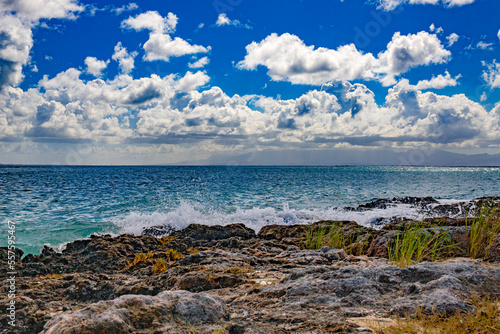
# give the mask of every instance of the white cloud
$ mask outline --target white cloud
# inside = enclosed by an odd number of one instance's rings
[[[378,8],[380,8],[389,11],[393,10],[399,6],[402,5],[439,5],[447,7],[461,6],[474,3],[477,0],[375,0],[376,3],[378,3]]]
[[[320,47],[308,46],[297,36],[286,33],[280,36],[276,34],[271,34],[259,43],[254,42],[246,46],[247,54],[242,62],[237,63],[239,69],[254,70],[260,65],[267,67],[269,76],[276,81],[288,81],[295,84],[303,84],[320,85],[329,81],[337,81],[363,79],[368,80],[379,80],[385,85],[396,84],[395,77],[413,67],[435,63],[445,63],[452,53],[444,49],[437,37],[426,32],[403,36],[396,32],[384,51],[378,54],[376,59],[370,52],[365,54],[357,50],[354,44],[341,46],[334,50]]]
[[[20,0],[10,1],[0,1],[0,12],[6,13],[13,12],[20,18],[34,22],[40,19],[76,19],[76,14],[84,10],[84,7],[78,4],[78,0]]]
[[[434,89],[441,89],[446,87],[455,86],[458,84],[457,80],[462,77],[460,74],[453,78],[447,70],[444,75],[433,76],[430,80],[423,80],[419,81],[415,87],[419,90]]]
[[[135,80],[130,75],[119,75],[111,80],[94,79],[86,81],[80,78],[81,72],[75,69],[69,69],[52,78],[44,77],[36,88],[26,91],[10,87],[0,93],[0,131],[2,140],[18,140],[74,142],[88,141],[102,143],[136,145],[167,144],[174,148],[198,146],[201,151],[227,151],[241,149],[251,141],[252,148],[258,150],[264,148],[318,148],[339,145],[409,148],[424,146],[456,148],[493,144],[500,139],[500,113],[496,109],[489,113],[480,105],[471,101],[461,94],[449,97],[419,90],[405,79],[389,90],[384,106],[377,105],[374,94],[364,85],[345,82],[325,84],[321,90],[312,90],[295,99],[281,100],[260,96],[229,96],[217,87],[197,91],[210,80],[204,72],[187,73],[183,76],[169,75],[162,78],[156,75]]]
[[[243,24],[238,20],[232,20],[228,18],[227,14],[223,13],[222,13],[220,14],[219,14],[218,18],[215,24],[217,26],[224,26],[228,25],[230,26],[241,27],[249,29],[253,29],[252,28],[250,25],[246,24],[245,25]]]
[[[433,22],[429,28],[429,29],[431,32],[435,32],[436,34],[440,34],[444,31],[442,27],[440,27],[436,28]]]
[[[488,96],[486,92],[483,92],[480,98],[480,101],[483,102],[487,100]]]
[[[188,64],[189,68],[201,68],[207,65],[210,61],[208,57],[203,57],[193,63],[190,63]]]
[[[140,14],[135,17],[130,17],[122,22],[121,25],[123,28],[132,29],[137,31],[144,30],[149,30],[155,33],[170,33],[175,32],[176,27],[178,22],[178,17],[174,14],[169,12],[165,18],[161,16],[158,12],[154,11],[149,11],[144,13]]]
[[[227,16],[225,13],[220,13],[216,22],[216,24],[217,26],[230,25],[232,24],[232,22]],[[237,21],[238,23],[240,22],[238,21]]]
[[[32,32],[29,26],[25,25],[19,18],[11,15],[0,15],[0,90],[5,86],[9,85],[16,86],[22,81],[23,77],[22,68],[30,61],[30,50],[33,45]]]
[[[492,47],[493,43],[485,43],[487,42],[480,41],[479,43],[478,41],[477,47],[478,49],[487,50],[492,50]]]
[[[500,88],[500,63],[497,63],[496,60],[492,60],[494,61],[490,64],[483,61],[482,63],[486,68],[483,72],[482,77],[491,88]]]
[[[96,77],[101,77],[102,75],[102,71],[106,69],[108,64],[109,64],[109,60],[105,61],[99,60],[97,58],[93,57],[87,57],[84,62],[87,67],[86,72]]]
[[[114,48],[114,53],[112,57],[113,60],[118,61],[120,69],[121,69],[122,73],[127,74],[131,72],[134,68],[134,58],[136,57],[137,53],[138,52],[135,52],[129,53],[125,47],[123,47],[121,42],[118,42],[116,46]]]
[[[497,36],[500,40],[500,28],[497,34]]]
[[[115,14],[119,15],[124,12],[137,10],[139,8],[137,4],[135,3],[129,3],[129,4],[121,6],[121,7],[114,8],[110,11],[117,13]]]
[[[254,42],[246,46],[247,54],[243,60],[236,65],[239,69],[254,70],[260,65],[267,67],[269,76],[275,81],[289,81],[295,84],[311,84],[318,85],[333,80],[354,80],[358,78],[374,79],[376,75],[371,71],[375,59],[372,54],[361,54],[353,44],[342,46],[335,50],[324,48],[314,48],[314,46],[308,46],[297,36],[287,33],[279,36],[273,33],[259,43]]]
[[[210,47],[206,47],[198,45],[192,45],[186,41],[179,37],[172,38],[169,34],[174,32],[178,21],[177,15],[170,13],[164,18],[156,12],[148,11],[133,18],[130,17],[122,22],[122,27],[137,30],[135,31],[146,30],[151,30],[149,37],[143,47],[146,53],[143,59],[147,61],[153,61],[158,60],[169,61],[170,57],[178,57],[191,54],[206,53],[210,51]]]
[[[210,81],[210,77],[205,73],[200,71],[193,73],[188,71],[185,76],[179,79],[175,87],[178,91],[185,92],[189,92],[195,90],[204,85]]]
[[[149,61],[159,60],[168,61],[170,57],[178,57],[191,54],[206,53],[210,51],[210,47],[206,47],[198,45],[191,45],[186,41],[179,37],[171,38],[170,35],[151,33],[148,41],[144,45],[144,49],[146,53],[144,60]]]
[[[377,72],[382,73],[386,73],[387,77],[383,78],[381,82],[387,85],[396,83],[394,77],[409,70],[410,68],[424,65],[444,63],[448,61],[451,56],[451,52],[444,49],[436,35],[429,34],[426,32],[420,32],[416,34],[402,35],[397,31],[393,37],[391,42],[387,45],[387,50],[378,54]]]
[[[458,41],[459,37],[460,36],[455,33],[451,33],[450,35],[446,37],[447,41],[448,48],[449,47],[450,47]]]

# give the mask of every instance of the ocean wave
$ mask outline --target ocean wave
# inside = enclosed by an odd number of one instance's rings
[[[354,221],[361,225],[375,227],[383,225],[384,220],[392,219],[396,217],[403,217],[413,219],[421,219],[427,216],[425,211],[409,204],[398,204],[382,209],[378,208],[362,211],[357,211],[334,207],[322,209],[304,209],[300,210],[292,209],[286,204],[280,209],[270,207],[264,208],[238,209],[234,212],[226,213],[213,210],[203,210],[190,203],[184,202],[174,210],[163,212],[132,212],[112,220],[115,229],[113,234],[128,234],[139,235],[143,233],[144,229],[160,226],[167,226],[174,230],[180,230],[191,224],[216,225],[225,225],[237,223],[241,223],[257,232],[264,226],[276,224],[280,225],[307,224],[321,220],[339,220]]]

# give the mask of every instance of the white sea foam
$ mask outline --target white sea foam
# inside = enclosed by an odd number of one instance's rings
[[[356,221],[359,225],[372,226],[375,220],[382,218],[404,217],[414,219],[420,219],[426,217],[426,213],[419,209],[407,204],[399,204],[383,209],[373,209],[361,212],[347,210],[339,208],[313,209],[301,210],[291,209],[284,203],[282,210],[269,207],[264,208],[239,209],[231,213],[224,213],[213,210],[203,210],[185,202],[174,210],[166,212],[153,212],[149,213],[133,212],[112,221],[115,227],[114,234],[127,234],[140,235],[144,229],[149,227],[169,225],[176,230],[182,229],[193,223],[208,225],[225,225],[237,223],[241,223],[257,232],[264,226],[274,224],[284,225],[301,224],[307,224],[321,220],[341,220]]]

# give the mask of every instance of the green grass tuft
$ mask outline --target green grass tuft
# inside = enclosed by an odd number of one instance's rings
[[[466,225],[469,229],[468,234],[468,252],[470,257],[475,258],[487,258],[489,254],[491,247],[500,233],[500,208],[496,205],[488,204],[484,204],[476,217],[471,219],[467,218],[466,221]]]
[[[457,247],[451,240],[447,232],[435,232],[432,230],[424,228],[417,224],[415,224],[397,233],[397,235],[389,241],[387,245],[389,261],[402,268],[406,267],[414,263],[422,262],[426,258],[434,261],[444,257],[450,249]]]

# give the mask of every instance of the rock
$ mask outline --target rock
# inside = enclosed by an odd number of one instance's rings
[[[226,305],[221,299],[205,294],[195,294],[184,291],[165,291],[155,296],[125,295],[110,301],[102,301],[88,306],[81,310],[61,313],[50,320],[44,327],[43,334],[62,334],[111,333],[115,334],[126,333],[134,333],[146,328],[151,331],[174,333],[182,333],[187,329],[186,325],[193,324],[201,324],[209,328],[209,324],[216,324],[227,318]]]
[[[21,264],[23,268],[23,275],[34,276],[40,275],[70,273],[81,272],[108,273],[112,273],[123,269],[129,261],[133,259],[136,254],[157,251],[162,247],[160,240],[156,238],[148,236],[142,236],[136,237],[129,235],[121,235],[117,237],[106,236],[98,237],[95,236],[89,239],[78,240],[68,244],[62,253],[56,253],[52,248],[45,247],[39,256],[28,255],[22,260]]]
[[[169,225],[155,225],[157,226],[153,226],[145,228],[144,228],[141,234],[143,235],[155,237],[169,236],[171,234],[176,230],[175,228]]]
[[[355,210],[358,211],[364,211],[376,209],[384,209],[395,206],[398,204],[408,204],[414,207],[421,207],[423,208],[431,204],[437,204],[438,202],[434,198],[430,197],[404,197],[402,198],[384,199],[380,199],[364,204],[358,206]]]
[[[423,314],[431,314],[452,315],[460,312],[465,313],[473,312],[475,309],[471,304],[463,300],[456,294],[447,289],[437,289],[421,295],[401,298],[394,301],[393,307],[389,310],[391,315],[405,316],[409,315],[411,316],[416,314],[419,308]]]
[[[220,225],[211,226],[195,224],[192,224],[182,230],[171,233],[171,237],[174,238],[176,243],[181,243],[189,247],[197,247],[214,245],[219,241],[236,237],[245,240],[247,240],[255,237],[255,233],[253,229],[248,228],[243,224],[232,224],[225,226],[218,226]]]
[[[223,274],[221,275],[209,273],[198,272],[196,273],[189,273],[179,278],[175,286],[176,289],[197,292],[223,288],[232,287],[242,284],[245,280],[242,275],[230,274]]]

